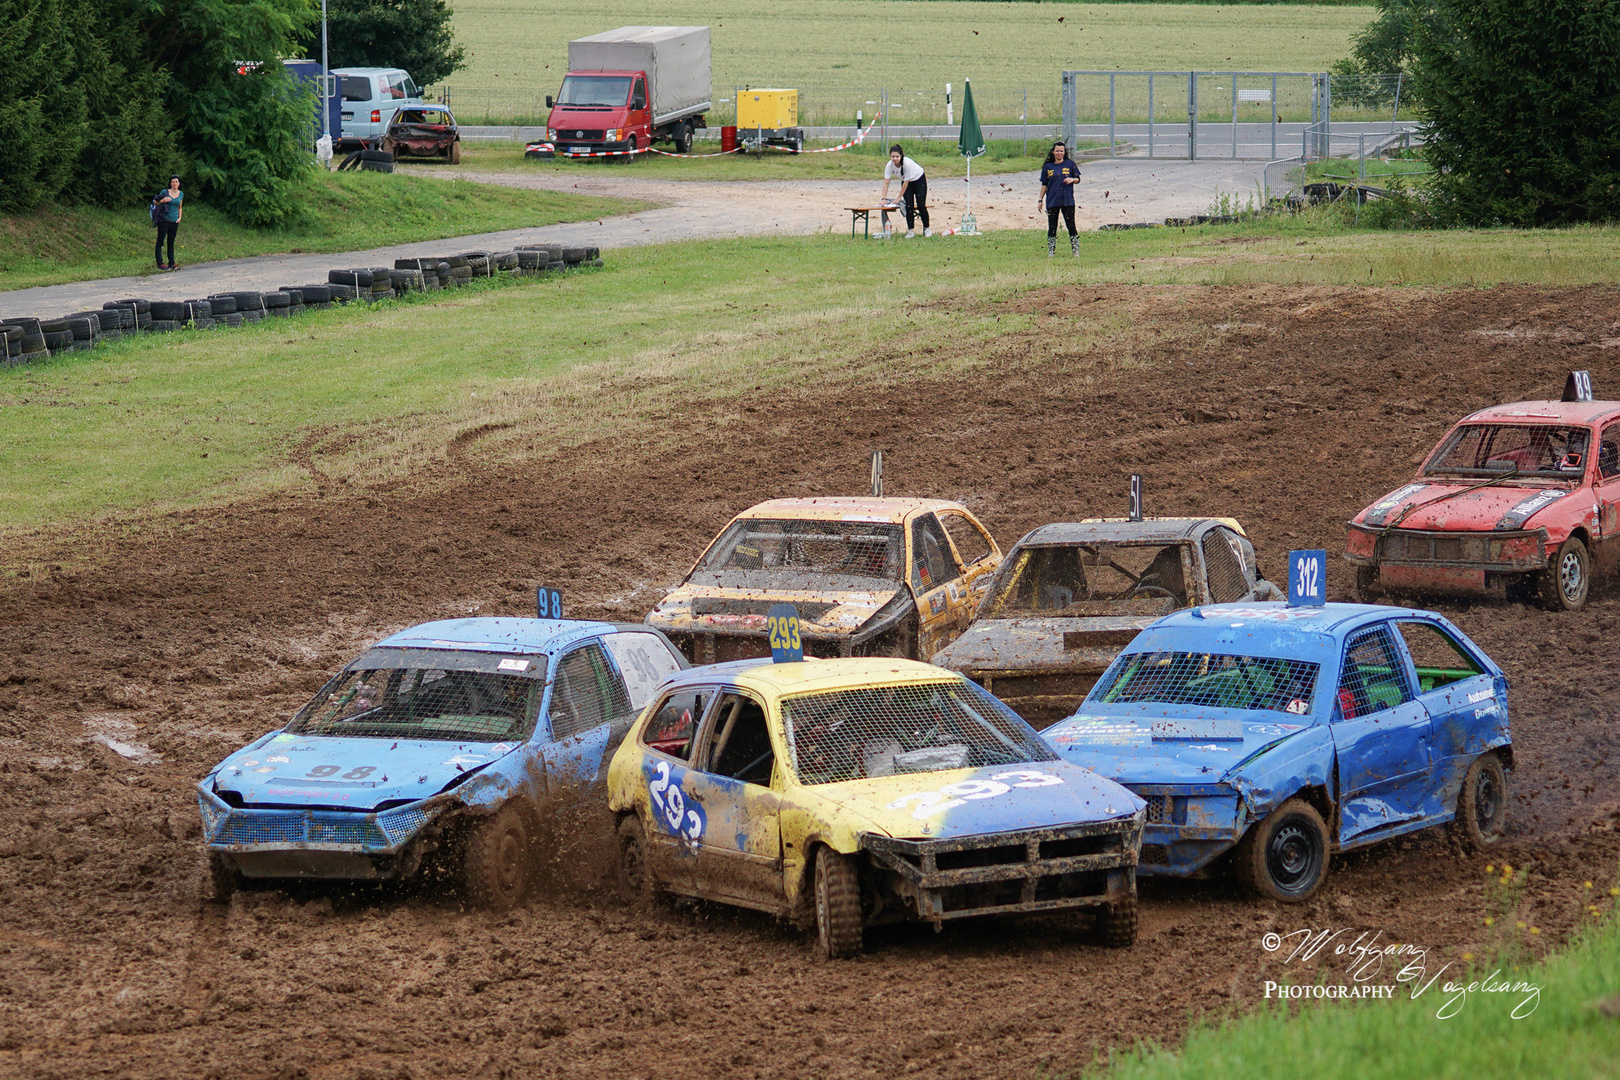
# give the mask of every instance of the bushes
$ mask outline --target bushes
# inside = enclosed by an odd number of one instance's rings
[[[1435,169],[1432,210],[1440,221],[1456,224],[1538,226],[1620,218],[1620,0],[1436,0],[1431,17],[1414,25],[1412,84],[1428,126],[1426,155]]]

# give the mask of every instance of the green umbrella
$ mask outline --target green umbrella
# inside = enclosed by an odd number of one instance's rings
[[[971,212],[971,160],[987,151],[973,98],[970,80],[965,80],[962,113],[958,144],[960,153],[967,159],[967,209],[962,219],[961,232],[969,235],[977,233],[976,221]]]

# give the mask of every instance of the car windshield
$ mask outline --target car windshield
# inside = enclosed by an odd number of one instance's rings
[[[1424,469],[1425,476],[1448,475],[1488,477],[1509,475],[1532,476],[1571,480],[1579,478],[1585,467],[1590,437],[1590,429],[1580,426],[1553,423],[1466,424],[1458,428],[1429,460]]]
[[[707,583],[752,588],[836,588],[871,589],[878,580],[899,588],[904,541],[898,524],[843,521],[757,518],[735,521],[708,550],[698,567]]]
[[[788,697],[781,707],[796,774],[804,784],[827,784],[861,778],[1053,760],[1054,755],[1024,721],[979,686],[964,680],[916,685],[864,687]]]
[[[1148,703],[1272,711],[1308,715],[1319,669],[1318,663],[1278,658],[1191,652],[1163,651],[1122,655],[1086,700],[1103,704]]]
[[[557,100],[557,105],[588,106],[622,106],[627,103],[632,79],[628,76],[590,76],[570,75],[565,77]]]
[[[533,730],[544,686],[548,660],[542,654],[508,655],[457,650],[373,649],[349,666],[296,715],[287,730],[297,734],[373,737],[452,741],[514,741],[526,738]]]
[[[989,618],[1082,617],[1113,615],[1158,615],[1190,604],[1183,555],[1185,545],[1178,543],[1095,543],[1030,547],[1017,550],[1002,573],[983,613]]]

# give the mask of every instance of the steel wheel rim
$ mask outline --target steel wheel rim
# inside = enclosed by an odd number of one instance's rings
[[[1474,802],[1477,827],[1482,834],[1489,835],[1496,831],[1502,807],[1501,791],[1492,769],[1482,769],[1475,785]]]
[[[513,832],[507,832],[502,838],[497,855],[497,877],[499,886],[503,895],[510,896],[514,895],[520,890],[524,871],[522,853],[522,842]]]
[[[1559,583],[1565,597],[1570,600],[1578,599],[1584,587],[1584,579],[1579,552],[1572,550],[1564,554],[1559,566]]]
[[[1281,824],[1273,834],[1267,848],[1267,869],[1272,879],[1282,891],[1293,894],[1302,891],[1315,877],[1320,858],[1316,839],[1302,823],[1291,818]]]

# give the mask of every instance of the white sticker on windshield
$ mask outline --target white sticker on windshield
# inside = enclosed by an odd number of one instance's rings
[[[498,665],[498,669],[502,671],[515,671],[520,672],[527,671],[531,663],[528,659],[502,659]]]

